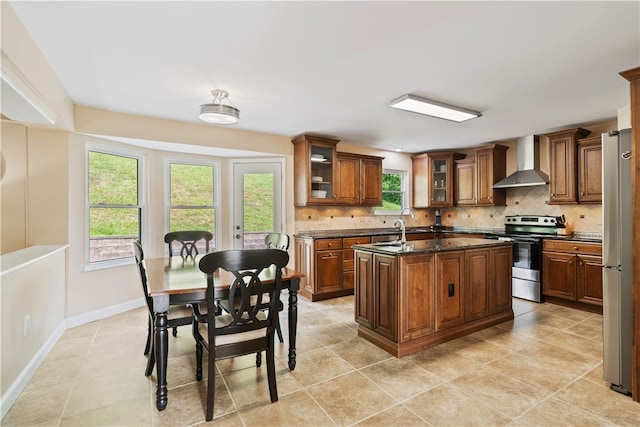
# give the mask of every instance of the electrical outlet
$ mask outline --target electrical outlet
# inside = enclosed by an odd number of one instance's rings
[[[30,324],[31,322],[30,315],[26,315],[24,318],[23,330],[24,334],[25,337],[29,335],[30,331]]]

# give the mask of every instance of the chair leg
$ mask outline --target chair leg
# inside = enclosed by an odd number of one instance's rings
[[[149,317],[148,328],[148,332],[144,353],[144,355],[148,355],[151,345],[151,336],[153,332],[152,320]]]
[[[267,372],[269,387],[270,396],[271,402],[277,402],[278,400],[276,378],[274,354],[274,349],[273,340],[270,345],[266,352],[267,360]]]
[[[202,377],[202,367],[203,351],[203,347],[202,343],[198,341],[197,343],[196,341],[196,377],[197,381],[201,381]]]
[[[276,332],[280,343],[283,343],[283,337],[282,332],[279,321],[278,324],[276,326]]]
[[[256,367],[260,367],[262,363],[262,354],[261,352],[257,352],[256,355]]]
[[[206,421],[211,421],[213,418],[214,407],[215,387],[215,357],[216,355],[214,346],[210,346],[209,358],[208,363],[208,379],[207,396],[207,400]]]
[[[155,363],[155,346],[153,342],[153,337],[152,339],[149,351],[148,360],[147,366],[145,372],[145,376],[148,376],[152,374]]]
[[[177,335],[177,327],[174,327],[173,330],[173,337],[176,337]]]

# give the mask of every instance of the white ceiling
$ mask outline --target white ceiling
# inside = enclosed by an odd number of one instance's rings
[[[431,149],[464,147],[614,119],[619,108],[629,104],[629,84],[618,72],[640,66],[640,2],[251,2],[81,1],[59,2],[10,1],[13,8],[53,68],[75,103],[101,109],[197,123],[198,105],[211,101],[210,90],[217,88],[227,90],[234,105],[241,110],[241,122],[233,128],[291,136],[309,132],[335,137],[348,143],[415,152]],[[391,109],[386,105],[406,92],[481,112],[484,116],[461,124]]]

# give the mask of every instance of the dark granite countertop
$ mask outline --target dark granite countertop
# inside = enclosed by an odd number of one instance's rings
[[[389,255],[398,255],[428,253],[461,250],[497,246],[510,246],[511,242],[473,238],[447,238],[445,239],[437,239],[410,241],[403,245],[395,242],[389,242],[353,245],[353,249]]]
[[[390,227],[386,228],[347,229],[325,230],[301,231],[293,235],[296,237],[316,239],[327,238],[343,238],[348,237],[371,236],[398,235],[399,231],[395,228]],[[427,233],[442,233],[446,234],[450,233],[463,234],[491,234],[495,235],[504,234],[504,230],[499,230],[483,228],[458,228],[446,226],[437,229],[432,226],[425,226],[423,227],[411,227],[406,229],[406,234]],[[558,235],[551,235],[543,238],[550,239],[601,243],[602,240],[598,233],[578,233],[580,234]]]

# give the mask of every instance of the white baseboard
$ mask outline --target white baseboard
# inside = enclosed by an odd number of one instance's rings
[[[65,325],[63,321],[26,366],[4,395],[0,399],[0,419],[3,418],[22,392],[41,364],[65,331]]]
[[[105,318],[144,306],[146,303],[143,297],[139,299],[98,310],[66,319],[65,325],[67,330],[68,329],[79,326],[98,320]]]

